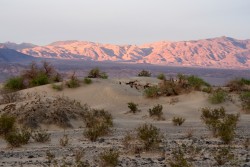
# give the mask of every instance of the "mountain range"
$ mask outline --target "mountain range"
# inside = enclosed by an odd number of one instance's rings
[[[250,40],[240,40],[224,36],[216,38],[197,40],[173,42],[168,41],[164,41],[140,45],[123,45],[103,44],[91,42],[78,41],[74,40],[70,41],[58,41],[45,46],[41,46],[25,43],[21,44],[7,43],[0,44],[0,48],[6,48],[13,49],[20,53],[31,56],[41,58],[48,58],[76,60],[80,59],[82,60],[105,61],[116,62],[139,63],[146,63],[160,65],[182,66],[203,67],[226,68],[250,68]]]

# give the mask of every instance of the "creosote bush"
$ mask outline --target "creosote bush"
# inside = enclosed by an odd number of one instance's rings
[[[153,108],[148,110],[150,117],[156,117],[158,121],[159,120],[164,120],[163,115],[163,111],[162,113],[163,107],[163,106],[159,104],[153,107]]]
[[[228,93],[224,90],[219,88],[220,89],[215,90],[212,94],[210,94],[209,98],[209,102],[213,104],[219,104],[225,102],[229,97]]]
[[[13,78],[9,78],[4,85],[4,89],[9,90],[15,91],[20,90],[25,88],[24,81],[25,80],[21,77],[11,77]]]
[[[140,77],[151,77],[151,73],[149,71],[143,70],[139,72],[138,75]]]
[[[79,80],[75,74],[75,71],[70,77],[70,79],[66,82],[66,86],[69,88],[76,88],[80,86],[80,81]]]
[[[130,108],[130,112],[135,113],[140,111],[138,108],[138,104],[132,103],[134,102],[129,102],[128,105],[129,110]]]
[[[113,167],[117,166],[119,162],[118,157],[119,159],[119,152],[115,150],[111,149],[110,149],[108,150],[107,150],[103,152],[99,155],[99,157],[101,161],[101,166],[106,167],[106,166]]]
[[[215,137],[220,137],[221,140],[226,144],[228,144],[234,139],[236,126],[239,119],[239,114],[236,115],[232,114],[226,114],[224,108],[223,107],[216,109],[204,108],[202,109],[202,113],[201,118],[203,121],[212,132]]]
[[[185,122],[185,118],[179,117],[174,117],[172,120],[173,124],[176,126],[180,126]]]
[[[223,165],[228,162],[233,160],[234,159],[234,155],[235,154],[231,153],[231,148],[229,147],[227,148],[221,148],[216,151],[214,158],[216,161],[218,165]]]
[[[93,81],[89,78],[84,78],[84,83],[87,84],[91,84],[92,82]]]
[[[44,143],[50,141],[50,134],[45,130],[39,129],[41,130],[37,130],[33,132],[32,131],[31,137],[37,142]]]
[[[8,114],[4,114],[0,116],[0,136],[5,136],[11,132],[15,129],[15,117],[7,115]]]
[[[99,68],[95,68],[91,70],[90,71],[88,75],[88,78],[98,78],[107,79],[108,77],[108,76],[105,72],[101,72]]]
[[[210,85],[202,79],[196,76],[192,75],[190,76],[188,76],[187,79],[189,86],[190,86],[196,90],[201,90],[202,86],[210,87]]]
[[[160,130],[151,124],[144,124],[137,128],[137,136],[139,140],[143,143],[145,151],[146,150],[148,150],[158,148],[159,145],[161,141],[162,137],[160,134]]]
[[[171,155],[172,155],[172,157],[169,161],[168,164],[169,162],[170,167],[192,167],[192,164],[189,163],[185,157],[185,156],[182,150],[180,149],[182,148],[177,148],[179,149],[174,150]]]
[[[7,134],[4,139],[5,139],[10,146],[15,147],[20,147],[22,145],[28,144],[29,141],[31,136],[31,133],[27,130],[22,129],[20,130],[15,129],[15,130],[12,131]]]
[[[160,80],[166,80],[166,76],[162,73],[160,74],[156,77]]]
[[[144,90],[144,95],[148,98],[155,98],[159,97],[159,88],[156,86],[152,86]]]

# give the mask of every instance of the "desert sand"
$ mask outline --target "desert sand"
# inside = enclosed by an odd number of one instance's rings
[[[81,87],[72,89],[66,88],[62,91],[53,90],[51,85],[46,85],[28,89],[21,91],[23,94],[32,93],[44,94],[48,97],[59,96],[65,96],[80,102],[82,104],[88,104],[91,108],[104,109],[110,112],[114,119],[114,126],[110,135],[102,137],[93,143],[83,136],[84,124],[82,120],[72,120],[72,128],[63,129],[52,125],[48,126],[44,125],[42,127],[48,130],[51,135],[51,142],[41,144],[31,141],[30,143],[19,148],[10,148],[3,139],[0,139],[0,166],[50,166],[46,157],[46,150],[55,154],[57,160],[61,162],[64,156],[69,163],[74,157],[74,150],[83,149],[85,153],[84,160],[87,160],[91,166],[98,166],[98,154],[106,148],[116,148],[121,150],[119,161],[119,166],[127,166],[131,167],[142,166],[148,167],[155,166],[169,166],[166,158],[170,156],[172,149],[182,144],[191,144],[201,148],[201,152],[197,155],[193,155],[193,161],[189,161],[195,166],[216,166],[216,162],[213,157],[213,153],[211,150],[215,149],[215,146],[223,145],[219,139],[213,137],[200,118],[201,114],[201,108],[206,107],[214,108],[223,106],[228,113],[241,113],[240,120],[236,132],[236,137],[231,145],[234,147],[234,151],[237,161],[235,166],[250,166],[250,153],[249,149],[244,148],[243,143],[246,138],[250,138],[250,115],[244,114],[241,110],[240,103],[235,95],[232,100],[218,105],[208,103],[208,94],[203,92],[193,91],[189,93],[173,97],[163,97],[152,99],[143,96],[143,90],[129,87],[126,82],[134,80],[138,80],[141,84],[150,83],[155,86],[161,81],[155,78],[133,77],[135,78],[106,79],[108,80],[98,79],[93,79],[93,83],[89,85],[82,84]],[[140,154],[133,154],[124,149],[122,139],[128,131],[132,131],[144,123],[149,123],[158,127],[165,138],[163,142],[162,150],[157,152],[146,152],[144,151]],[[149,117],[148,109],[158,104],[162,104],[165,120],[158,121]],[[129,113],[127,102],[133,102],[138,104],[138,108],[142,111],[135,114]],[[171,119],[175,116],[180,116],[185,118],[186,120],[182,126],[174,126]],[[65,147],[60,146],[59,140],[64,134],[69,134],[69,145]],[[189,130],[193,130],[193,135],[191,139],[185,137]],[[171,104],[171,98],[178,98],[177,103]],[[4,107],[3,104],[0,109]]]

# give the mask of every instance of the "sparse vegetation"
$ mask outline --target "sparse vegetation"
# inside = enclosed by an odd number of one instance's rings
[[[14,91],[10,91],[5,89],[1,91],[0,94],[0,98],[1,96],[0,101],[0,105],[3,104],[7,104],[17,102],[21,100],[22,100],[22,93]]]
[[[103,152],[99,155],[101,162],[101,166],[106,167],[106,166],[113,167],[117,166],[119,161],[118,159],[119,157],[119,152],[115,150],[111,149],[107,150]]]
[[[108,77],[108,76],[105,72],[101,72],[99,68],[95,68],[91,70],[88,75],[88,78],[98,78],[107,79]]]
[[[163,111],[163,106],[159,104],[153,107],[153,108],[148,110],[150,117],[156,117],[158,121],[159,120],[164,120],[163,114],[162,109]]]
[[[138,75],[140,77],[151,77],[151,73],[149,71],[143,70],[139,72]]]
[[[6,134],[6,136],[4,138],[10,146],[15,147],[21,147],[19,146],[24,145],[28,143],[30,139],[31,135],[31,133],[27,130],[23,130],[25,129],[19,130],[16,129]]]
[[[31,136],[36,142],[44,143],[50,141],[50,134],[45,130],[40,130],[42,129],[38,130],[37,130],[32,133]]]
[[[62,91],[63,89],[63,84],[52,84],[52,88],[58,91]]]
[[[229,87],[229,88],[231,92],[234,91],[238,92],[245,91],[250,91],[249,88],[246,87],[250,85],[250,80],[243,78],[239,78],[241,79],[234,79],[230,81],[229,82],[226,86]]]
[[[130,108],[130,112],[135,113],[140,111],[138,108],[138,104],[132,103],[134,102],[129,102],[128,105],[129,110]]]
[[[15,130],[15,117],[7,115],[8,114],[4,114],[0,116],[0,136],[4,136],[4,137],[11,132]]]
[[[172,157],[169,162],[170,167],[192,167],[192,164],[189,163],[185,157],[183,151],[179,148],[175,150],[172,153]]]
[[[156,77],[160,80],[166,80],[166,78],[165,74],[162,73],[160,74]]]
[[[89,78],[84,78],[84,83],[87,84],[91,84],[92,82],[93,81]]]
[[[187,77],[188,85],[196,90],[201,90],[202,86],[210,87],[210,85],[202,79],[196,76],[192,75]]]
[[[69,145],[69,139],[67,134],[64,134],[63,137],[62,136],[59,140],[60,146],[65,147],[68,145]]]
[[[242,92],[240,96],[240,98],[243,110],[247,111],[246,112],[246,113],[250,113],[250,91],[245,91],[247,92]]]
[[[231,153],[231,149],[229,147],[227,148],[221,148],[216,151],[214,158],[216,161],[218,165],[223,165],[228,162],[232,161],[234,158],[234,154]]]
[[[224,108],[222,107],[218,109],[214,109],[204,108],[202,110],[202,114],[201,118],[210,130],[212,130],[213,134],[215,137],[219,136],[224,143],[228,144],[234,139],[236,126],[239,119],[239,115],[230,114],[226,114]]]
[[[220,89],[215,90],[209,97],[209,99],[210,103],[215,104],[219,104],[225,102],[229,97],[228,93],[224,90],[219,88]]]
[[[20,90],[25,88],[24,81],[25,80],[21,77],[11,77],[13,78],[9,78],[4,85],[4,89],[15,91]]]
[[[185,118],[179,117],[174,117],[172,120],[173,124],[176,126],[180,126],[185,122]]]
[[[139,140],[143,143],[145,151],[146,150],[148,150],[158,148],[159,144],[160,143],[162,138],[160,134],[160,130],[151,124],[142,124],[137,130],[137,136]]]
[[[159,88],[156,86],[152,86],[150,87],[146,89],[145,88],[144,95],[148,98],[155,98],[159,97]]]
[[[80,86],[80,81],[79,80],[75,74],[75,71],[70,77],[70,79],[66,82],[66,86],[69,88],[76,88]]]

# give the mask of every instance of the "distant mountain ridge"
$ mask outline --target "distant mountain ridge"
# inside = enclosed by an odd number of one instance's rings
[[[77,40],[69,41],[60,41],[44,46],[37,46],[17,49],[19,52],[36,57],[66,59],[78,59],[100,61],[125,62],[134,63],[147,63],[161,65],[186,66],[206,67],[225,68],[250,68],[250,40],[239,40],[228,37],[220,37],[216,38],[197,40],[174,42],[165,41],[137,46],[138,45],[123,45],[103,44],[91,42],[75,41]]]

